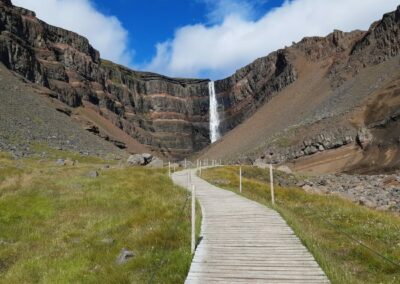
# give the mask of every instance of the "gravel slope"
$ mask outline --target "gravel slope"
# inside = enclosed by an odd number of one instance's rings
[[[38,90],[34,89],[10,72],[4,65],[0,64],[0,150],[13,152],[14,156],[19,157],[25,156],[34,153],[34,144],[43,144],[57,149],[70,150],[78,152],[82,154],[99,156],[120,157],[126,154],[113,145],[94,135],[85,130],[77,123],[72,120],[67,114],[58,111],[55,109],[62,106],[60,103],[44,95],[39,94]]]

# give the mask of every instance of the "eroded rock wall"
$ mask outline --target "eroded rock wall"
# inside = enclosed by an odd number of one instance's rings
[[[20,74],[30,81],[48,88],[54,92],[54,96],[71,107],[80,107],[85,100],[97,106],[100,113],[137,140],[158,152],[173,158],[181,158],[201,149],[209,144],[208,115],[208,95],[207,80],[174,79],[151,73],[137,72],[110,62],[101,60],[99,52],[90,45],[87,39],[75,33],[49,25],[37,19],[34,12],[13,6],[10,1],[1,0],[0,5],[0,61],[10,69]]]

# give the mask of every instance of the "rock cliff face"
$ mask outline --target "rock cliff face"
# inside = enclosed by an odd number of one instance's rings
[[[0,61],[11,70],[21,75],[32,83],[48,88],[51,95],[71,107],[76,108],[88,105],[113,124],[155,152],[169,158],[181,159],[201,150],[209,145],[209,107],[208,80],[171,78],[152,73],[135,71],[102,59],[98,51],[92,47],[86,38],[69,31],[51,26],[36,18],[34,12],[13,6],[10,0],[0,0]],[[277,132],[301,124],[314,123],[319,120],[348,112],[373,91],[387,83],[382,76],[382,69],[391,76],[399,63],[373,70],[374,66],[382,66],[400,54],[400,6],[396,11],[385,15],[366,32],[356,31],[348,33],[335,31],[326,37],[308,37],[293,45],[258,59],[238,71],[230,77],[215,82],[221,120],[220,130],[224,135],[250,118],[275,97],[282,97],[263,116],[259,114],[262,123],[253,123],[248,129],[251,133],[237,135],[233,134],[213,149],[212,157],[233,157],[239,153],[259,159],[253,150],[267,144],[266,137],[276,136]],[[280,160],[289,159],[332,147],[317,140],[306,145],[304,141],[312,138],[308,137],[282,153]],[[357,127],[340,124],[336,129],[346,129],[343,133],[334,136],[331,132],[315,133],[315,137],[322,135],[332,140],[332,135],[346,145],[354,140]],[[232,145],[244,137],[249,145]],[[352,141],[346,141],[347,129],[351,130]],[[265,132],[261,128],[269,118]],[[270,116],[278,107],[282,111]],[[368,86],[364,82],[377,79]],[[263,154],[271,152],[264,148]]]
[[[221,132],[224,133],[232,129],[243,121],[252,114],[264,103],[276,93],[280,91],[292,83],[296,80],[296,71],[291,63],[290,55],[284,50],[280,50],[262,58],[258,59],[251,64],[237,71],[234,75],[223,80],[217,81],[215,83],[216,92],[218,97],[218,101],[222,108],[222,121],[220,127]]]
[[[202,149],[209,144],[209,107],[208,80],[175,79],[151,73],[133,71],[129,69],[101,59],[99,52],[90,45],[87,39],[72,32],[51,26],[37,19],[34,12],[13,6],[10,1],[0,0],[0,60],[10,69],[20,74],[30,81],[50,89],[59,100],[72,107],[79,107],[88,102],[98,107],[98,112],[131,136],[155,151],[171,157],[182,158]],[[223,134],[232,129],[256,111],[256,109],[272,96],[296,80],[296,72],[286,51],[282,50],[260,59],[241,69],[229,78],[215,82],[222,120],[220,130]]]
[[[220,158],[226,161],[255,163],[288,163],[296,169],[314,169],[319,167],[321,172],[337,171],[378,172],[400,167],[399,152],[399,124],[398,111],[400,104],[400,5],[395,11],[385,14],[380,21],[373,23],[368,31],[341,32],[337,30],[325,37],[307,37],[289,47],[257,60],[252,64],[240,70],[230,78],[216,82],[216,89],[225,111],[224,130],[228,130],[235,126],[236,122],[243,121],[240,125],[230,131],[217,143],[200,152],[200,158]]]
[[[96,106],[101,114],[134,138],[156,151],[170,157],[180,158],[209,145],[208,114],[208,93],[207,80],[174,79],[151,73],[137,72],[100,59],[99,52],[90,45],[87,39],[72,32],[49,25],[37,19],[34,12],[13,6],[10,1],[0,0],[0,61],[10,69],[20,74],[30,81],[50,89],[59,100],[72,107],[78,107],[88,102]]]

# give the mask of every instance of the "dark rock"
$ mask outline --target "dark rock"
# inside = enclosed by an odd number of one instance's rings
[[[111,140],[111,141],[114,145],[120,149],[126,149],[126,144],[123,142],[115,140]]]
[[[66,107],[57,107],[56,110],[67,115],[67,116],[71,116],[72,112],[71,109],[70,109]]]
[[[0,0],[0,4],[3,4],[7,6],[13,6],[11,0]]]
[[[133,166],[146,166],[148,165],[150,167],[162,167],[163,162],[162,160],[158,158],[153,156],[152,154],[144,153],[143,154],[139,154],[131,155],[128,159],[127,161],[128,165]]]
[[[133,252],[128,250],[124,248],[123,248],[120,253],[118,257],[117,258],[116,263],[120,265],[126,263],[134,257],[134,253]]]
[[[327,180],[323,179],[321,179],[318,183],[320,184],[318,185],[326,186],[328,184]]]
[[[142,156],[144,159],[146,164],[150,162],[151,160],[152,162],[153,156],[153,155],[147,153],[143,153]]]

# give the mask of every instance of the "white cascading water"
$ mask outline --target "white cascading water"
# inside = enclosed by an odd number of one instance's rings
[[[220,138],[219,127],[220,122],[219,119],[218,108],[218,104],[216,96],[215,89],[214,81],[210,81],[208,87],[209,87],[210,107],[210,135],[211,143],[213,143],[219,139]]]

